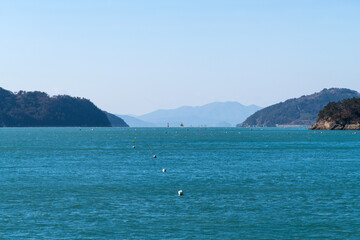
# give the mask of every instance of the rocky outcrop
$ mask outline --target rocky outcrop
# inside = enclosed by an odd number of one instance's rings
[[[360,123],[341,124],[334,121],[319,120],[315,125],[314,125],[309,128],[311,130],[360,130]]]
[[[312,126],[308,129],[313,130],[360,130],[360,98],[354,98],[350,99],[346,99],[341,102],[331,102],[327,105],[320,111],[318,115],[318,119],[315,125]]]

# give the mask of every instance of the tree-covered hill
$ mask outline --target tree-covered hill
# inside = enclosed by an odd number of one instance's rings
[[[0,127],[69,127],[73,126],[90,127],[109,127],[111,125],[105,113],[94,105],[92,102],[84,98],[72,97],[64,95],[51,97],[46,93],[37,91],[33,92],[29,92],[21,91],[16,93],[0,88]]]
[[[104,111],[111,124],[112,127],[129,127],[129,125],[121,118],[113,114],[109,113],[105,111]]]
[[[327,105],[319,112],[318,117],[317,123],[309,129],[316,130],[356,130],[360,129],[360,98],[353,98],[351,99],[346,99],[340,102],[331,102]]]
[[[251,126],[266,127],[274,127],[278,125],[312,125],[316,122],[319,111],[330,102],[335,102],[355,97],[360,97],[360,93],[349,89],[332,88],[330,89],[325,89],[320,92],[298,98],[291,99],[265,108],[258,111],[246,119],[240,126],[247,127]]]

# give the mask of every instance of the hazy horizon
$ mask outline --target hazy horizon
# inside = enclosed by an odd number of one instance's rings
[[[88,1],[82,0],[71,2],[36,0],[0,1],[0,68],[1,78],[0,87],[13,91],[44,91],[51,95],[64,94],[88,98],[100,108],[113,113],[122,114],[142,115],[158,109],[173,109],[184,105],[199,106],[214,102],[234,101],[246,105],[268,106],[287,99],[311,94],[332,87],[347,88],[359,91],[360,87],[358,62],[360,33],[357,29],[360,23],[360,1],[288,1],[282,0],[266,1],[262,0],[246,1],[190,1],[172,2],[163,0],[147,1],[142,0],[126,1]]]
[[[164,108],[156,109],[152,110],[152,111],[137,115],[130,113],[131,114],[116,113],[114,114],[125,115],[126,115],[134,117],[138,117],[157,111],[161,111],[174,110],[179,109],[185,107],[195,108],[198,107],[202,107],[209,104],[218,103],[237,103],[242,105],[246,107],[253,106],[259,107],[262,108],[264,107],[253,104],[245,105],[241,103],[234,101],[220,101],[218,102],[214,102],[208,103],[201,105],[181,105],[176,107],[170,108]]]

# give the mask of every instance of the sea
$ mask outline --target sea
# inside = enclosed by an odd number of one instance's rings
[[[0,128],[0,239],[208,239],[360,239],[360,131],[310,131],[305,128]],[[183,196],[178,195],[179,190],[183,190]]]

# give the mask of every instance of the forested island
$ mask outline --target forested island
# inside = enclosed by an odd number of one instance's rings
[[[43,92],[37,91],[32,92],[20,91],[16,93],[0,88],[0,127],[111,127],[112,125],[105,112],[97,107],[88,99],[63,95],[55,96],[51,97],[47,94]]]
[[[340,102],[332,102],[327,105],[319,112],[318,117],[316,124],[311,127],[310,126],[310,130],[360,130],[360,98],[354,98],[350,99],[346,99]]]

